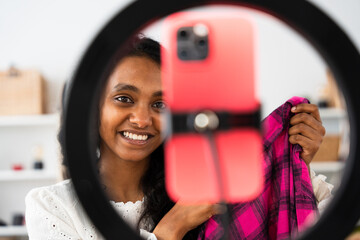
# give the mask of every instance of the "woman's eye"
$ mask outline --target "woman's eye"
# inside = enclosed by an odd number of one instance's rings
[[[165,109],[167,106],[164,102],[160,101],[159,102],[155,102],[153,105],[153,107],[154,107],[161,110]]]
[[[133,103],[133,102],[129,97],[123,96],[118,96],[120,97],[116,97],[116,100],[123,103]]]

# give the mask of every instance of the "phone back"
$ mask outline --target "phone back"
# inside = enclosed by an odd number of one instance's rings
[[[164,22],[163,41],[167,47],[161,51],[162,63],[162,78],[165,98],[172,113],[191,113],[206,110],[217,112],[242,113],[249,113],[259,110],[259,102],[255,96],[254,41],[254,32],[252,24],[241,13],[229,12],[181,12],[169,16]],[[244,127],[214,132],[223,186],[223,197],[218,187],[218,181],[211,148],[208,140],[205,135],[196,133],[173,133],[165,145],[165,165],[166,187],[170,197],[175,201],[179,200],[192,202],[197,201],[216,202],[223,200],[234,202],[252,200],[261,193],[263,182],[262,144],[260,130],[250,127]]]

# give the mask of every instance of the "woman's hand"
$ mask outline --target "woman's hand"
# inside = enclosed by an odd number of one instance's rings
[[[318,108],[316,105],[304,103],[305,104],[300,104],[292,108],[291,111],[297,114],[290,119],[290,123],[292,126],[289,130],[289,140],[291,144],[299,144],[303,150],[299,156],[304,160],[308,167],[319,148],[325,134],[325,129],[322,124]]]
[[[188,205],[184,204],[179,200],[174,206],[161,220],[156,227],[153,232],[156,236],[158,240],[163,240],[182,239],[187,232],[195,228],[201,224],[206,221],[214,215],[219,214],[224,212],[223,207],[218,204],[210,204]]]

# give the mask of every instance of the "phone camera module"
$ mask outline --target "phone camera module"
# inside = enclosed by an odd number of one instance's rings
[[[208,28],[203,24],[197,24],[193,26],[185,26],[178,29],[177,34],[177,50],[178,58],[184,61],[203,60],[207,58],[208,54]]]

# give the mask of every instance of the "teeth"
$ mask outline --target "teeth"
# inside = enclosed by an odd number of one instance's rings
[[[124,136],[130,139],[135,140],[143,140],[143,141],[148,139],[148,135],[139,135],[132,133],[127,132],[123,132],[123,136]]]

